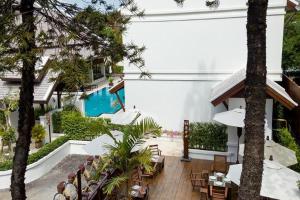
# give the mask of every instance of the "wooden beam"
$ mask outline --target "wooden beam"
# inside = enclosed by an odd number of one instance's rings
[[[267,85],[266,89],[266,93],[279,102],[284,106],[290,110],[294,108],[295,107],[297,107],[294,104],[287,99],[285,98],[272,88],[271,87]]]
[[[120,82],[114,86],[109,90],[109,94],[110,92],[112,94],[117,92],[123,88],[124,88],[124,81],[122,81]]]
[[[243,90],[245,85],[245,81],[244,80],[242,81],[233,87],[217,98],[211,102],[214,106],[216,106],[221,103],[225,101],[231,97],[238,93],[242,90]]]
[[[125,108],[118,93],[117,92],[115,93],[119,102],[121,106],[123,111],[125,112]]]

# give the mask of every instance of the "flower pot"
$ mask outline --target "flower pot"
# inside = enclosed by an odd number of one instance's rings
[[[37,148],[37,149],[42,147],[43,146],[43,142],[41,141],[35,141],[35,148]]]
[[[113,82],[109,82],[109,86],[113,86],[115,84]]]

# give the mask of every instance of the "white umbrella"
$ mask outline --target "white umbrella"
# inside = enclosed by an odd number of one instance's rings
[[[290,166],[298,163],[297,160],[296,155],[294,151],[287,148],[277,143],[272,140],[267,140],[265,141],[264,150],[264,155],[265,159],[269,159],[271,155],[273,159],[273,160],[285,166]],[[245,144],[240,144],[239,153],[242,157],[244,154],[244,150]]]
[[[260,195],[266,197],[283,200],[300,200],[300,193],[297,185],[297,181],[300,180],[300,174],[274,161],[264,160],[264,168],[262,181],[262,185]],[[230,165],[228,173],[226,176],[233,182],[240,186],[240,179],[242,168],[242,164],[238,164],[236,165]]]
[[[140,115],[138,110],[136,109],[132,109],[130,110],[126,110],[125,112],[121,111],[115,114],[111,117],[111,123],[115,124],[124,125],[128,125],[133,123],[139,116]]]
[[[112,137],[107,134],[104,134],[96,138],[82,148],[89,154],[92,155],[103,155],[108,153],[109,151],[110,150],[106,147],[110,145],[113,146],[115,146],[116,145],[114,139],[113,141]],[[123,133],[119,131],[113,130],[115,131],[111,131],[111,133],[116,140],[119,141],[123,140]]]
[[[227,111],[215,114],[214,118],[212,119],[215,121],[223,124],[229,126],[237,127],[238,129],[237,131],[238,141],[237,160],[236,162],[238,164],[239,162],[238,157],[240,144],[239,146],[239,140],[242,134],[242,129],[244,126],[245,113],[245,109],[237,108],[234,109],[229,111]],[[268,128],[267,121],[265,118],[265,135],[270,135],[272,131]]]

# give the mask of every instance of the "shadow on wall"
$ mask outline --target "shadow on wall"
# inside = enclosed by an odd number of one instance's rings
[[[181,118],[182,123],[185,119],[192,121],[190,122],[210,122],[215,114],[221,112],[226,111],[225,105],[221,104],[217,106],[216,107],[211,104],[210,100],[211,96],[211,92],[214,86],[220,82],[219,80],[199,80],[195,81],[196,80],[192,81],[192,86],[186,96],[184,108],[185,109],[181,112],[185,114]],[[214,63],[212,63],[211,66],[211,71],[214,71],[215,67]],[[203,71],[203,67],[202,68],[200,63],[199,66],[199,72]],[[203,75],[209,75],[207,74],[199,74],[200,76]],[[205,66],[203,63],[202,66]]]

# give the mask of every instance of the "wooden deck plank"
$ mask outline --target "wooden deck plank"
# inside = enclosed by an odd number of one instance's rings
[[[200,200],[200,194],[197,190],[193,191],[192,188],[189,176],[192,168],[194,172],[195,171],[199,172],[205,169],[209,169],[212,162],[203,160],[193,160],[190,162],[181,162],[179,157],[166,157],[165,162],[165,167],[161,173],[154,178],[149,181],[150,187],[150,199],[161,200]]]

